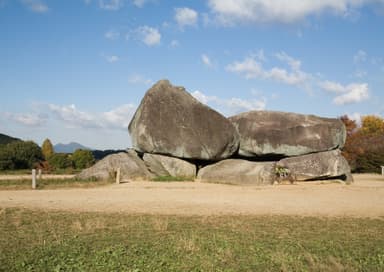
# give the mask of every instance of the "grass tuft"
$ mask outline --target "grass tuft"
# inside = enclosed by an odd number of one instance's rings
[[[158,176],[154,178],[153,177],[152,181],[163,182],[174,182],[189,181],[193,181],[193,178],[189,177],[173,176]]]

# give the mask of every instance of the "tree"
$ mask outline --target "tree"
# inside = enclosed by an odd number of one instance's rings
[[[384,120],[381,118],[377,116],[372,115],[368,115],[362,118],[362,124],[361,131],[366,135],[376,135],[383,134],[384,132]]]
[[[51,166],[56,169],[65,169],[70,168],[73,166],[72,161],[69,155],[68,154],[60,153],[56,153],[51,156],[50,157],[48,161],[50,166]]]
[[[78,169],[82,169],[87,168],[93,165],[95,161],[95,160],[91,151],[90,150],[86,150],[78,149],[73,153],[72,158],[72,160],[75,168]]]
[[[357,127],[356,121],[354,120],[352,120],[346,115],[342,116],[341,115],[340,119],[344,124],[346,128],[347,134],[347,135],[351,135],[352,134],[356,131]]]
[[[384,165],[384,120],[377,116],[366,116],[362,118],[362,123],[361,127],[357,127],[355,123],[346,116],[340,117],[346,126],[347,130],[347,139],[342,153],[349,163],[353,172],[380,172],[380,165]]]
[[[48,161],[50,157],[54,154],[54,149],[52,144],[50,140],[49,139],[45,139],[42,145],[42,152],[45,159],[46,160]]]
[[[41,148],[35,143],[31,141],[16,141],[8,144],[2,147],[0,153],[0,169],[4,170],[25,169],[29,169],[34,167],[36,163],[37,163],[43,159]]]
[[[16,168],[12,159],[10,150],[9,150],[6,145],[5,147],[0,148],[0,170],[11,170]]]

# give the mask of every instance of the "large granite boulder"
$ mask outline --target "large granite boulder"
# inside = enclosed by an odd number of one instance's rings
[[[181,177],[188,178],[194,180],[196,173],[196,166],[193,164],[188,162],[181,159],[171,157],[162,155],[144,153],[143,159],[145,164],[148,168],[150,172],[157,176],[164,176]]]
[[[148,171],[143,161],[138,157],[137,153],[133,150],[128,150],[127,153],[123,152],[116,154],[110,155],[101,160],[91,167],[82,171],[81,173],[77,175],[78,178],[83,179],[96,178],[101,180],[105,180],[113,178],[118,168],[120,168],[120,173],[121,181],[138,180],[148,180],[154,177],[154,175]]]
[[[239,143],[238,134],[232,123],[220,114],[207,106],[201,103],[181,87],[172,86],[168,80],[161,80],[148,90],[128,127],[131,136],[133,148],[140,152],[160,154],[181,158],[205,160],[219,160],[227,158],[237,151]]]
[[[274,183],[275,179],[275,162],[255,162],[238,159],[227,159],[205,167],[199,170],[198,174],[197,179],[202,182],[217,183],[227,184],[246,185],[270,185]]]
[[[348,163],[342,155],[340,150],[332,150],[334,151],[329,151],[317,153],[282,159],[277,163],[276,167],[282,167],[288,169],[293,178],[298,181],[317,180],[325,179],[338,178],[342,179],[349,183],[353,181],[350,168]]]
[[[228,118],[238,129],[240,136],[240,142],[239,155],[247,157],[264,156],[282,156],[287,157],[331,150],[343,147],[346,139],[346,132],[344,124],[338,119],[323,118],[311,115],[305,115],[292,113],[268,111],[251,111]]]

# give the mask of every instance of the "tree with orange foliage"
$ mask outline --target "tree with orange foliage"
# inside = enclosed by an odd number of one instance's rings
[[[342,151],[342,153],[349,163],[353,172],[380,172],[380,165],[384,165],[384,120],[377,116],[368,115],[363,117],[361,127],[357,126],[356,122],[348,118],[348,116],[343,116],[340,118],[346,126],[347,132],[347,136],[346,143]]]

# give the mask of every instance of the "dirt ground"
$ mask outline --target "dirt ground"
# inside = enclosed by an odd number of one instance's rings
[[[316,182],[300,183],[292,185],[254,186],[239,186],[201,183],[197,182],[133,182],[89,189],[68,189],[48,190],[0,191],[0,208],[11,207],[37,208],[47,210],[88,211],[161,214],[172,215],[215,215],[238,214],[261,215],[277,215],[357,217],[384,218],[384,177],[379,175],[365,174],[363,175],[354,175],[355,183],[351,185],[347,185],[336,182]]]

